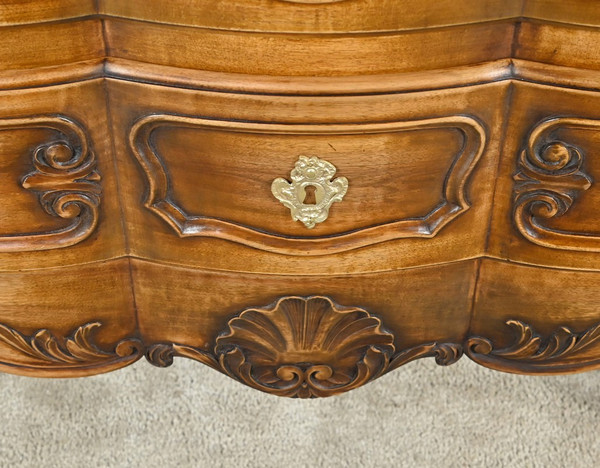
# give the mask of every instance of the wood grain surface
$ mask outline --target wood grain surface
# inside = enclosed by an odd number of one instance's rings
[[[231,201],[226,209],[222,203],[218,209],[237,210],[238,218],[227,218],[247,226],[309,240],[370,226],[423,216],[442,201],[444,184],[452,162],[463,143],[462,132],[456,129],[358,135],[286,135],[245,134],[234,131],[236,124],[226,120],[253,120],[260,114],[262,132],[268,132],[269,122],[285,122],[290,129],[316,122],[339,133],[359,115],[364,115],[365,121],[390,122],[391,129],[436,115],[452,116],[458,102],[472,102],[471,120],[485,123],[485,149],[464,188],[468,208],[429,241],[415,236],[400,243],[376,244],[369,248],[344,252],[345,247],[333,263],[330,258],[301,254],[296,247],[294,255],[283,260],[280,254],[252,249],[219,239],[218,231],[212,238],[188,237],[172,242],[179,235],[165,220],[138,201],[147,196],[148,177],[133,149],[117,154],[119,168],[125,172],[122,194],[129,200],[125,205],[131,252],[139,257],[192,266],[204,265],[210,268],[304,275],[307,270],[340,273],[379,271],[427,264],[429,258],[436,263],[475,257],[483,252],[486,234],[485,220],[489,219],[492,192],[484,189],[494,180],[497,163],[491,157],[500,142],[502,104],[507,88],[505,83],[429,93],[352,97],[298,98],[188,91],[110,80],[109,86],[116,147],[129,148],[129,135],[121,130],[130,128],[143,117],[161,112],[175,116],[192,110],[220,123],[226,131],[205,136],[208,132],[192,128],[167,140],[164,131],[156,132],[155,146],[161,156],[170,158],[167,168],[171,181],[169,196],[189,214],[222,217],[204,199],[220,203],[228,197]],[[297,156],[311,150],[310,154],[331,159],[341,171],[346,169],[359,192],[353,203],[352,187],[349,194],[351,209],[345,209],[342,202],[333,207],[330,222],[312,232],[291,220],[289,213],[270,193],[272,179],[288,176]],[[410,207],[407,202],[411,188],[426,183],[435,194]],[[361,156],[378,144],[376,162],[371,164]],[[430,158],[440,158],[442,165],[434,171],[424,168]],[[187,165],[177,154],[195,154],[198,162]],[[243,158],[239,173],[225,158]],[[298,241],[291,238],[277,240],[281,249]],[[262,220],[253,214],[258,211],[269,211],[269,218]],[[203,173],[207,158],[212,158],[213,170]],[[245,193],[244,200],[233,203],[236,193]],[[422,145],[428,147],[427,154],[416,149]],[[356,157],[350,153],[356,147]],[[251,138],[252,146],[245,143]]]
[[[8,372],[40,376],[80,376],[116,369],[145,356],[153,365],[168,366],[176,356],[194,359],[256,389],[281,396],[318,397],[349,391],[417,358],[432,357],[441,365],[450,365],[464,354],[482,365],[508,372],[540,374],[575,372],[600,367],[600,314],[597,309],[600,278],[599,164],[600,130],[600,7],[583,0],[439,1],[309,0],[147,1],[7,0],[0,5],[0,366]],[[326,220],[307,230],[270,191],[274,179],[291,180],[294,165],[302,155],[330,162],[349,185],[342,201],[334,203]]]
[[[125,254],[125,242],[111,141],[108,131],[107,111],[104,96],[103,84],[100,80],[51,87],[1,92],[0,107],[3,120],[0,126],[0,150],[4,180],[0,192],[4,201],[0,209],[0,239],[30,233],[40,233],[38,245],[30,245],[24,249],[29,252],[6,252],[0,247],[0,271],[6,271],[41,268],[77,264],[119,257]],[[44,236],[52,243],[52,232],[78,222],[79,216],[75,211],[61,218],[52,207],[54,191],[62,191],[63,195],[71,196],[80,193],[88,197],[91,192],[80,185],[74,185],[75,181],[84,176],[87,161],[83,162],[84,173],[59,162],[56,169],[43,164],[42,168],[47,177],[34,190],[23,187],[23,180],[29,174],[36,172],[35,157],[39,149],[58,143],[65,142],[65,134],[52,128],[52,121],[56,116],[76,123],[89,147],[88,154],[82,156],[94,161],[96,174],[94,200],[89,201],[97,206],[97,227],[88,232],[87,242],[78,242],[67,249],[51,248],[41,251],[39,242],[44,242]],[[13,123],[23,119],[37,119],[40,123],[16,130]],[[77,138],[73,137],[71,143],[76,152],[81,148]],[[70,171],[75,179],[64,182]],[[45,201],[41,197],[44,193],[50,197]],[[77,210],[76,205],[66,210]]]

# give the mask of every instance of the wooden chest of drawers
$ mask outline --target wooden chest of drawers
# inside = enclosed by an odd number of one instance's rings
[[[7,0],[0,7],[0,367],[7,372],[40,376],[81,376],[117,369],[145,356],[153,365],[168,366],[176,355],[195,359],[259,390],[282,396],[317,397],[348,391],[419,357],[434,357],[441,366],[453,363],[464,354],[486,367],[517,373],[560,373],[594,369],[600,365],[600,189],[600,59],[600,2],[549,0],[128,0]]]

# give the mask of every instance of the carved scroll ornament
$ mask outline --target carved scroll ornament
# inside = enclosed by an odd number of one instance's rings
[[[589,348],[600,345],[600,323],[580,333],[575,332],[565,326],[560,327],[548,338],[544,339],[534,331],[530,325],[517,320],[509,320],[506,324],[514,329],[517,340],[511,345],[505,348],[496,349],[490,339],[475,336],[466,341],[465,352],[471,359],[480,364],[499,370],[510,372],[541,374],[552,374],[572,372],[584,369],[588,370],[600,367],[600,359],[593,359],[584,355]]]
[[[571,208],[579,196],[591,187],[592,179],[584,170],[584,151],[571,144],[555,139],[554,134],[560,129],[575,129],[596,130],[600,129],[600,121],[575,118],[557,118],[542,122],[534,128],[529,137],[526,149],[522,152],[519,162],[519,172],[515,175],[514,202],[514,221],[519,232],[530,241],[541,246],[558,249],[600,252],[600,233],[587,233],[559,230],[546,225],[545,221],[565,215]]]
[[[351,390],[373,380],[387,372],[415,359],[434,355],[439,365],[451,365],[462,356],[462,347],[449,343],[431,343],[396,352],[393,335],[383,329],[382,321],[361,308],[340,306],[327,297],[318,296],[306,297],[283,297],[270,307],[247,309],[229,321],[227,330],[217,338],[213,353],[189,346],[174,344],[158,344],[151,346],[147,353],[148,360],[158,366],[171,365],[174,356],[188,357],[204,363],[251,387],[274,395],[303,398],[326,397]]]
[[[140,340],[133,338],[124,339],[117,344],[112,351],[105,351],[99,348],[94,344],[93,335],[94,330],[101,326],[101,322],[92,322],[78,327],[69,338],[59,338],[46,329],[39,330],[31,335],[25,335],[6,325],[0,323],[0,348],[6,347],[18,356],[18,362],[5,363],[0,361],[0,368],[8,372],[16,372],[20,374],[30,373],[35,376],[46,375],[54,377],[85,375],[109,371],[128,365],[139,359],[143,354],[143,346]]]
[[[311,256],[337,253],[396,239],[409,238],[432,238],[445,226],[470,208],[467,198],[467,181],[483,153],[487,138],[485,128],[475,119],[468,116],[457,115],[413,121],[364,124],[340,124],[332,125],[310,124],[281,124],[212,120],[192,117],[162,114],[144,116],[134,124],[129,135],[129,142],[133,153],[140,164],[148,181],[148,190],[145,206],[171,226],[180,237],[209,237],[227,240],[259,249],[282,254]],[[371,134],[444,129],[457,130],[464,141],[460,151],[455,155],[441,191],[442,202],[420,217],[405,218],[386,223],[321,237],[315,236],[287,236],[269,232],[222,219],[189,213],[172,198],[172,183],[167,165],[158,153],[156,145],[152,143],[153,133],[160,128],[189,128],[228,131],[243,133],[298,135],[330,135]],[[264,197],[272,198],[272,194],[267,192]]]
[[[22,234],[0,234],[0,252],[46,250],[70,246],[78,243],[89,237],[97,225],[101,191],[100,176],[96,169],[96,158],[90,147],[89,139],[80,125],[62,116],[48,116],[17,119],[0,119],[0,130],[41,129],[53,130],[59,133],[59,137],[36,148],[32,156],[34,171],[23,178],[21,182],[22,187],[37,194],[41,205],[48,214],[72,221],[67,226],[53,231]]]

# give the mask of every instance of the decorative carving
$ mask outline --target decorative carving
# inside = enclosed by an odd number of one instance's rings
[[[69,338],[58,338],[46,329],[41,329],[28,337],[6,325],[0,324],[0,346],[5,345],[18,353],[19,357],[24,360],[18,364],[19,372],[35,371],[35,375],[46,373],[53,376],[59,376],[62,370],[72,376],[74,372],[83,375],[91,373],[97,373],[100,366],[106,371],[125,366],[139,359],[143,354],[143,345],[138,339],[131,338],[120,341],[111,353],[97,348],[92,339],[93,330],[101,326],[101,322],[93,322],[78,327]],[[0,367],[14,367],[15,363],[5,364],[0,362]]]
[[[229,321],[227,331],[217,338],[213,354],[190,346],[160,343],[150,347],[146,355],[151,363],[163,367],[171,364],[174,356],[183,356],[198,360],[253,388],[279,396],[307,398],[329,396],[351,390],[375,379],[388,371],[421,357],[434,356],[439,365],[448,365],[457,361],[462,355],[461,345],[449,343],[430,343],[395,353],[394,336],[383,329],[382,321],[361,308],[341,306],[323,296],[301,297],[283,297],[270,307],[247,309]]]
[[[443,366],[448,366],[458,361],[463,356],[463,349],[462,345],[455,343],[429,343],[417,346],[395,354],[389,365],[388,372],[414,360],[427,357],[434,357],[437,364]]]
[[[149,362],[158,367],[167,367],[172,365],[174,356],[190,358],[200,362],[216,370],[221,370],[218,360],[210,353],[194,347],[185,345],[175,344],[158,343],[150,346],[146,352],[146,357]]]
[[[515,330],[517,338],[514,344],[502,349],[494,349],[492,342],[488,339],[480,337],[471,337],[466,343],[465,351],[471,359],[481,364],[508,372],[522,372],[549,374],[575,371],[579,367],[591,368],[600,366],[600,359],[590,361],[589,356],[583,356],[588,348],[600,343],[600,324],[596,325],[581,333],[574,332],[569,328],[564,326],[559,328],[548,339],[544,340],[528,325],[520,321],[510,319],[506,324]]]
[[[415,121],[367,124],[342,124],[334,125],[308,124],[279,124],[213,120],[191,117],[162,114],[144,116],[134,124],[130,132],[129,141],[133,153],[142,167],[149,184],[145,206],[165,221],[182,237],[210,237],[228,240],[263,250],[290,255],[321,255],[337,253],[396,239],[417,237],[432,238],[446,225],[470,208],[466,195],[467,182],[485,147],[486,133],[482,125],[472,117],[459,115]],[[151,143],[151,134],[160,127],[190,128],[253,133],[300,135],[337,135],[401,132],[419,130],[448,129],[458,130],[465,140],[460,151],[456,156],[446,177],[442,191],[443,201],[421,217],[402,219],[392,222],[321,237],[279,235],[221,219],[198,215],[189,215],[172,197],[172,185],[166,165],[157,153],[156,146]]]
[[[341,202],[348,189],[348,181],[344,176],[332,180],[336,172],[335,166],[327,161],[314,157],[299,156],[294,168],[291,172],[292,183],[282,178],[278,178],[273,181],[271,188],[273,195],[285,206],[291,210],[291,216],[294,221],[301,221],[307,228],[312,229],[317,223],[321,223],[327,219],[331,205],[335,202]],[[314,191],[314,204],[308,204],[304,203],[307,196],[307,187],[312,187]]]
[[[222,367],[228,375],[252,387],[282,396],[314,397],[331,395],[358,387],[382,374],[387,368],[390,358],[394,351],[394,336],[382,330],[381,321],[362,309],[341,307],[325,297],[286,297],[281,299],[271,308],[246,310],[229,322],[227,334],[217,337],[215,350]]]
[[[100,203],[101,187],[99,183],[100,176],[96,170],[96,159],[90,147],[88,138],[80,125],[62,116],[48,116],[19,119],[0,119],[0,130],[34,129],[50,129],[59,132],[62,137],[38,147],[34,152],[33,159],[35,171],[25,176],[21,183],[24,188],[37,193],[41,204],[46,212],[53,216],[71,220],[71,224],[63,228],[48,232],[8,235],[0,235],[0,252],[43,250],[67,247],[78,243],[89,237],[98,224],[98,208]]]
[[[526,149],[522,151],[519,161],[519,170],[515,176],[514,201],[514,218],[516,226],[521,234],[530,241],[541,246],[558,249],[600,252],[600,233],[579,233],[558,230],[544,225],[544,221],[564,215],[571,207],[579,195],[590,188],[592,184],[592,178],[582,170],[583,156],[582,150],[570,144],[555,139],[554,135],[560,128],[596,129],[600,128],[600,121],[574,118],[558,118],[545,121],[536,126],[530,134]]]

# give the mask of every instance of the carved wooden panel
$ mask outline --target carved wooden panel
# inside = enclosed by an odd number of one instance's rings
[[[157,344],[150,346],[146,356],[151,363],[163,367],[172,364],[174,356],[188,357],[208,365],[253,388],[279,396],[306,398],[325,397],[348,391],[363,385],[389,371],[418,358],[435,355],[438,365],[450,365],[462,357],[462,347],[451,343],[430,343],[412,348],[396,351],[393,335],[385,330],[381,321],[362,308],[340,306],[328,298],[319,296],[305,297],[287,296],[268,307],[246,309],[228,322],[227,330],[217,338],[212,352],[180,344]]]
[[[471,207],[467,199],[469,176],[483,153],[487,138],[485,129],[476,119],[466,116],[452,116],[415,121],[356,125],[282,125],[266,123],[212,120],[155,113],[137,120],[130,133],[129,143],[145,174],[149,189],[144,206],[165,220],[180,237],[214,237],[277,253],[311,255],[331,254],[396,239],[416,237],[433,237],[446,225]],[[287,173],[273,168],[285,167],[280,161],[293,160],[303,153],[310,153],[328,150],[328,159],[337,161],[338,174],[350,180],[351,188],[344,201],[334,206],[328,220],[308,235],[288,220],[288,216],[271,196],[270,181]],[[404,142],[414,145],[414,140],[397,140],[395,134],[415,131],[417,142],[429,142],[428,138],[446,138],[452,151],[436,146],[429,155],[420,148],[400,146]],[[412,195],[413,186],[428,184],[427,195],[416,201]],[[353,216],[357,209],[365,211],[364,220]],[[410,161],[413,171],[404,173],[406,161]],[[240,134],[259,135],[259,138],[241,138]],[[180,131],[187,129],[197,130],[197,134]],[[184,206],[180,201],[181,197],[189,201]],[[184,155],[193,156],[193,164]],[[399,218],[398,213],[412,213]]]
[[[563,230],[547,225],[546,220],[562,216],[575,205],[578,197],[592,186],[593,180],[585,171],[585,161],[587,156],[584,150],[574,145],[555,139],[554,134],[561,129],[582,129],[600,132],[600,120],[577,118],[553,118],[538,124],[532,131],[529,137],[527,147],[522,153],[519,162],[519,171],[515,176],[515,197],[514,220],[521,234],[534,243],[546,247],[562,249],[600,252],[600,231],[576,232]]]
[[[324,272],[357,273],[420,266],[435,263],[475,258],[484,252],[490,214],[502,131],[501,116],[508,85],[502,82],[481,86],[431,92],[342,96],[271,95],[263,93],[219,92],[109,80],[108,85],[116,147],[128,149],[116,153],[130,249],[135,257],[195,267],[277,274],[300,274]],[[293,221],[289,212],[272,194],[272,182],[279,178],[288,179],[300,155],[326,160],[337,168],[335,178],[345,177],[350,183],[342,202],[332,204],[327,220],[308,230],[303,224]],[[457,116],[453,110],[458,102],[471,102],[472,116]],[[150,149],[143,141],[141,130],[150,131],[150,120],[157,126],[149,135]],[[466,120],[466,132],[450,121],[453,117]],[[355,123],[354,112],[365,116],[365,124]],[[163,188],[168,187],[166,203],[159,203]],[[131,129],[140,128],[133,142]],[[421,121],[427,128],[412,128]],[[484,131],[480,142],[479,125]],[[155,204],[151,210],[145,204]]]
[[[582,90],[566,89],[526,83],[515,83],[513,91],[513,102],[507,123],[508,132],[503,146],[497,182],[489,244],[489,256],[529,264],[574,269],[600,270],[599,244],[600,236],[600,221],[596,215],[600,200],[597,183],[600,178],[600,161],[596,156],[600,141],[600,121],[596,110],[600,102],[599,93]]]
[[[596,286],[600,280],[600,273],[596,271],[581,271],[523,265],[510,262],[483,260],[480,272],[478,294],[476,298],[469,334],[471,338],[466,342],[465,353],[478,363],[501,371],[546,374],[574,372],[599,367],[600,337],[598,303],[600,299],[600,289]]]
[[[68,267],[47,267],[42,263],[37,268],[18,271],[0,271],[0,370],[8,372],[30,375],[53,376],[90,375],[122,367],[137,359],[128,344],[116,345],[124,340],[143,354],[140,347],[134,341],[140,342],[136,329],[135,311],[131,295],[130,274],[127,258],[109,261],[89,262]],[[32,255],[17,253],[13,255]]]
[[[101,196],[100,176],[96,169],[96,158],[90,146],[89,139],[84,129],[77,123],[64,116],[45,116],[0,120],[0,131],[14,131],[24,129],[49,129],[57,132],[55,138],[35,148],[30,155],[15,155],[19,157],[29,157],[36,169],[22,178],[19,185],[37,195],[40,203],[48,215],[69,220],[69,224],[49,231],[12,234],[13,233],[0,233],[0,252],[42,250],[66,247],[76,244],[87,238],[96,228],[98,221],[98,208]],[[9,206],[17,211],[20,206]]]

